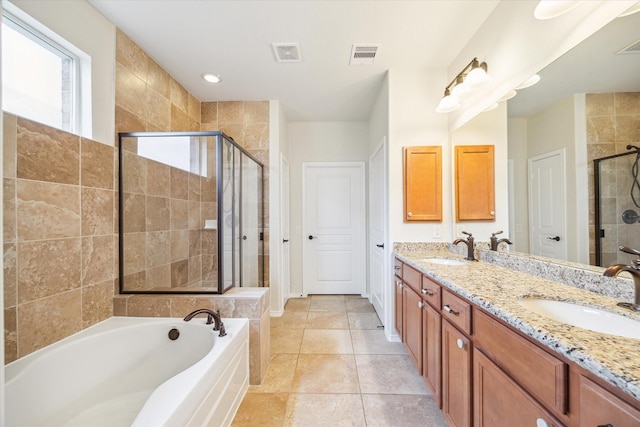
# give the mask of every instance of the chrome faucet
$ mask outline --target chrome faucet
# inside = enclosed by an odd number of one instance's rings
[[[498,245],[501,243],[506,243],[510,245],[513,243],[507,238],[503,238],[498,240],[496,236],[503,233],[503,231],[501,230],[491,234],[490,241],[490,249],[494,251],[498,251]]]
[[[626,253],[639,256],[639,258],[633,261],[632,265],[618,264],[612,265],[605,269],[604,276],[609,277],[616,277],[620,272],[625,271],[631,274],[634,284],[634,303],[630,303],[622,302],[617,304],[619,306],[640,312],[640,251],[623,246],[619,246],[619,250]]]
[[[189,321],[197,315],[200,314],[207,314],[207,319],[206,324],[211,324],[215,322],[213,330],[220,331],[219,336],[222,337],[226,335],[225,328],[220,315],[219,311],[215,312],[211,310],[202,308],[204,309],[198,309],[188,314],[183,320],[185,321]]]
[[[466,259],[470,261],[478,261],[475,259],[474,252],[474,239],[471,233],[465,232],[466,231],[461,231],[461,233],[468,236],[466,240],[461,238],[454,240],[453,244],[456,245],[460,243],[465,243],[467,246],[467,250],[468,250]]]

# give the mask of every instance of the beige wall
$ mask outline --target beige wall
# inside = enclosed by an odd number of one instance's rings
[[[117,201],[115,189],[115,157],[113,147],[86,139],[8,114],[4,114],[3,153],[4,196],[3,200],[5,359],[7,363],[112,316],[112,302],[117,259],[117,230],[115,216]]]

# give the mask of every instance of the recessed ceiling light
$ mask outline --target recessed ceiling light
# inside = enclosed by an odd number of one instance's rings
[[[216,83],[220,83],[222,81],[221,76],[210,73],[203,73],[201,76],[203,79],[209,83],[216,84]]]

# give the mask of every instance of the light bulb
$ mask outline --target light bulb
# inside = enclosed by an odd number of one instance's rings
[[[448,113],[455,110],[459,108],[460,106],[459,102],[456,96],[450,95],[448,90],[447,90],[444,97],[441,100],[437,108],[436,107],[436,112],[441,113]]]
[[[465,85],[466,83],[470,89],[476,89],[490,82],[491,78],[487,73],[484,68],[479,66],[472,69],[468,74],[465,79]]]

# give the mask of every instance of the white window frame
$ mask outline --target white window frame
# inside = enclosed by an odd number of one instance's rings
[[[71,110],[69,120],[70,127],[63,130],[89,138],[92,138],[92,113],[91,90],[91,57],[8,1],[2,0],[2,21],[26,37],[48,50],[61,57],[69,57],[72,62],[71,68],[70,106]],[[28,118],[34,120],[38,118]]]

